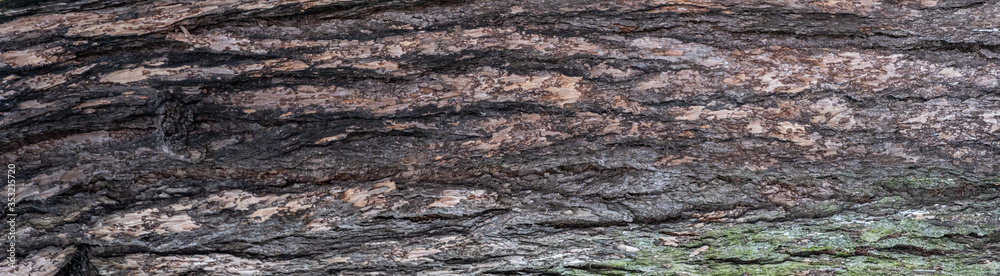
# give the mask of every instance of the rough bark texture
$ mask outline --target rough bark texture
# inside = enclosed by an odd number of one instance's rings
[[[2,1],[0,8],[0,161],[18,166],[17,231],[18,263],[0,271],[20,275],[213,275],[224,274],[325,275],[475,274],[754,275],[907,274],[996,275],[1000,270],[1000,185],[1000,93],[1000,3],[994,0],[846,1],[771,0],[379,1],[300,0]]]

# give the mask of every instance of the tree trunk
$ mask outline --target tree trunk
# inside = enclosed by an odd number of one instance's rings
[[[16,205],[5,209],[4,237],[14,238],[16,263],[5,260],[0,271],[20,275],[220,275],[257,273],[271,275],[547,274],[558,275],[832,275],[899,275],[908,274],[995,275],[1000,272],[1000,144],[1000,93],[1000,3],[994,0],[848,1],[705,0],[539,1],[297,0],[1,1],[0,8],[0,157],[15,183]]]

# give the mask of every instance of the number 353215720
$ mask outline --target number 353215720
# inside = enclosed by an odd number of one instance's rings
[[[14,212],[15,200],[16,190],[15,185],[16,181],[15,176],[16,170],[16,166],[13,164],[8,164],[7,177],[8,181],[7,182],[7,207],[9,212]]]

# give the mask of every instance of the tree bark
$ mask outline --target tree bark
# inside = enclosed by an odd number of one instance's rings
[[[997,91],[1000,53],[1000,2],[968,0],[906,1],[705,0],[539,1],[298,0],[4,1],[0,4],[0,160],[14,167],[16,204],[2,213],[15,221],[16,263],[4,262],[0,271],[16,275],[408,275],[412,274],[505,275],[538,274],[561,275],[894,275],[909,274],[998,275],[1000,229],[1000,95]]]

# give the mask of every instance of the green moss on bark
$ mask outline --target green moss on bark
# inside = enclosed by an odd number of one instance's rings
[[[996,258],[998,230],[996,220],[1000,212],[991,201],[967,204],[961,211],[942,207],[908,210],[884,217],[873,216],[855,212],[847,212],[821,219],[778,222],[762,222],[743,224],[717,223],[698,228],[676,224],[668,226],[672,229],[687,227],[696,237],[630,232],[617,237],[641,250],[621,260],[599,262],[600,270],[577,269],[561,271],[568,275],[587,275],[592,272],[601,275],[742,275],[746,273],[754,275],[791,275],[808,271],[833,273],[838,275],[994,275],[1000,272],[1000,264]],[[657,245],[654,241],[658,239],[680,240],[676,246]]]

